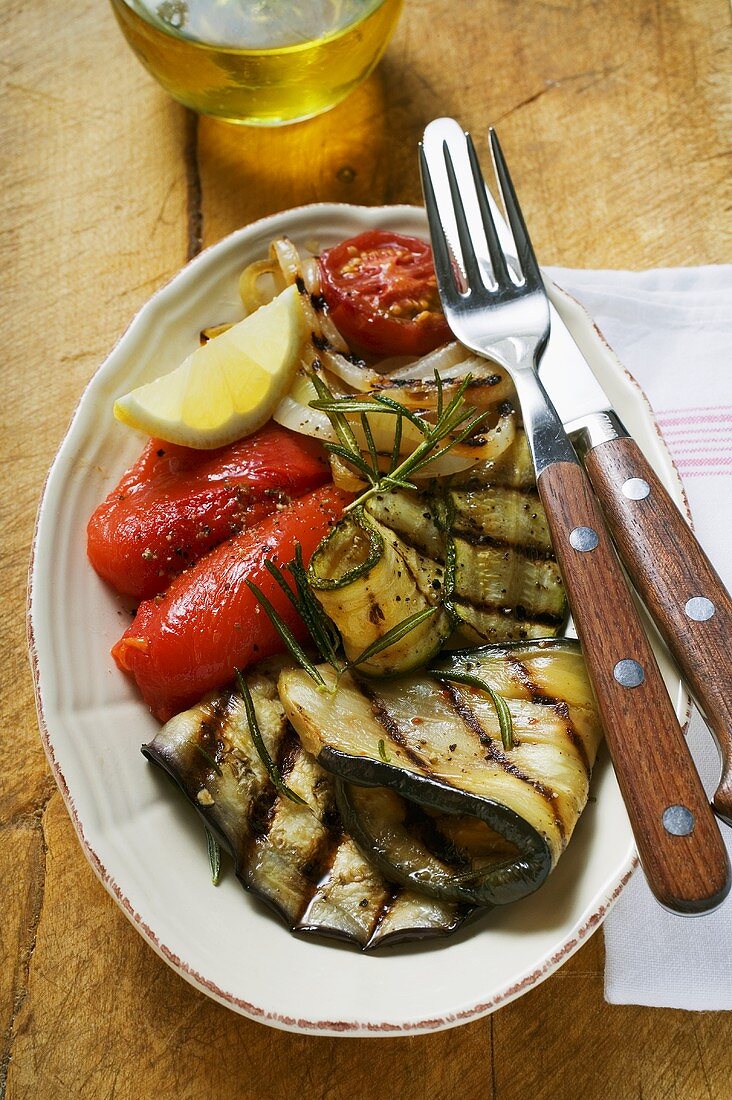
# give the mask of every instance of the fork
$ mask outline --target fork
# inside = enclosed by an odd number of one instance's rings
[[[473,142],[454,119],[437,119],[427,126],[420,149],[421,172],[439,290],[447,321],[457,339],[474,352],[506,368],[514,382],[534,463],[538,487],[620,787],[647,880],[659,903],[673,911],[690,915],[716,909],[730,890],[730,870],[726,850],[591,487],[536,371],[550,333],[550,312],[540,272],[495,130],[489,132],[496,179],[513,238],[515,262],[509,265],[495,225]]]

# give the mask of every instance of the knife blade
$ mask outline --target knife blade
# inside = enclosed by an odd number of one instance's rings
[[[539,368],[540,377],[583,463],[605,514],[607,524],[623,563],[677,664],[716,741],[722,760],[721,777],[713,798],[715,813],[732,826],[732,661],[728,640],[732,635],[732,598],[686,521],[635,441],[631,438],[554,304],[550,302],[551,322],[550,337]],[[512,235],[489,189],[487,194],[502,246],[516,274],[517,266]]]

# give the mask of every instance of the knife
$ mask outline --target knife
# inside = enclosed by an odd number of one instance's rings
[[[722,759],[722,775],[712,802],[719,818],[732,826],[732,659],[729,652],[732,635],[732,598],[682,515],[635,441],[631,438],[556,310],[552,310],[552,336],[539,373],[584,464],[604,513],[611,534],[624,565],[675,660],[718,745]]]
[[[640,449],[625,428],[554,304],[550,302],[551,334],[538,371],[540,377],[586,469],[621,558],[715,738],[722,760],[721,778],[713,798],[715,813],[730,826],[732,819],[732,598],[676,505]],[[503,250],[515,258],[514,240],[500,210],[488,190],[488,197]]]

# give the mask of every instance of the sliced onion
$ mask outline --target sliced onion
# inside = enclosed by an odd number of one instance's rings
[[[460,364],[473,356],[464,346],[455,341],[440,347],[420,358],[409,362],[389,371],[389,376],[394,379],[433,378],[436,369],[443,377],[443,371]],[[390,361],[385,361],[385,366]]]
[[[324,366],[331,372],[352,388],[360,393],[366,393],[371,390],[382,381],[382,376],[375,371],[336,352],[325,350],[318,355]]]
[[[402,356],[392,356],[380,360],[374,364],[374,370],[381,375],[396,375],[397,372],[406,367],[419,361],[413,356],[400,355]]]
[[[320,274],[317,259],[313,256],[308,255],[301,259],[301,268],[302,276],[305,287],[309,294],[313,294],[317,295],[321,293],[320,278]]]
[[[298,433],[310,436],[325,441],[336,442],[336,436],[325,413],[321,411],[312,409],[287,395],[281,401],[273,413],[273,419],[280,425]]]
[[[239,292],[247,315],[252,313],[272,299],[283,286],[278,286],[278,273],[271,260],[263,260],[249,264],[241,274],[239,282]],[[262,285],[265,276],[269,278],[266,287]]]
[[[242,296],[248,311],[263,303],[262,278],[271,275],[276,288],[294,284],[299,287],[303,312],[311,335],[303,354],[303,364],[291,391],[276,408],[273,418],[284,427],[328,442],[337,440],[326,414],[309,406],[317,393],[306,374],[316,368],[335,396],[384,393],[414,411],[429,415],[435,412],[438,389],[433,377],[437,370],[444,385],[444,398],[448,402],[465,376],[471,374],[474,380],[468,388],[468,404],[478,409],[496,409],[514,396],[513,386],[504,371],[454,341],[417,360],[384,360],[373,369],[351,357],[344,339],[318,301],[320,278],[318,264],[312,255],[302,256],[291,240],[283,236],[270,244],[270,260],[250,265],[243,273],[240,284]],[[515,439],[516,416],[501,411],[494,427],[480,429],[479,439],[453,446],[446,454],[424,466],[414,478],[427,479],[463,472],[475,464],[496,461]],[[371,413],[368,420],[379,460],[386,470],[390,467],[395,427],[395,415]],[[401,457],[410,454],[423,438],[418,428],[405,417],[402,424]],[[363,483],[345,464],[333,458],[336,483],[359,488]],[[358,414],[347,415],[359,446],[367,453],[367,443]]]

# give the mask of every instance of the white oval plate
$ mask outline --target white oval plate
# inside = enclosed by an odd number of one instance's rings
[[[537,894],[492,915],[447,941],[388,949],[369,956],[347,947],[295,938],[227,872],[218,889],[210,885],[205,839],[199,821],[159,771],[145,763],[138,750],[158,728],[129,681],[115,668],[108,651],[126,627],[127,612],[89,566],[85,552],[85,527],[90,514],[141,450],[141,438],[113,421],[113,398],[174,367],[197,345],[199,329],[241,317],[237,277],[246,264],[265,255],[270,239],[284,232],[299,243],[328,245],[369,228],[383,227],[426,236],[424,212],[412,207],[364,208],[324,204],[296,209],[259,221],[204,251],[146,304],[86,389],[48,478],[38,515],[29,600],[29,633],[41,734],[48,758],[88,859],[106,888],[152,947],[189,982],[241,1014],[282,1029],[323,1034],[380,1035],[444,1029],[486,1014],[540,982],[567,959],[598,926],[632,872],[636,860],[632,836],[613,772],[603,751],[593,777],[591,801],[558,868]],[[554,300],[629,428],[675,499],[684,506],[682,488],[641,391],[613,356],[583,310],[560,291]],[[663,672],[682,717],[688,702],[663,652]]]

